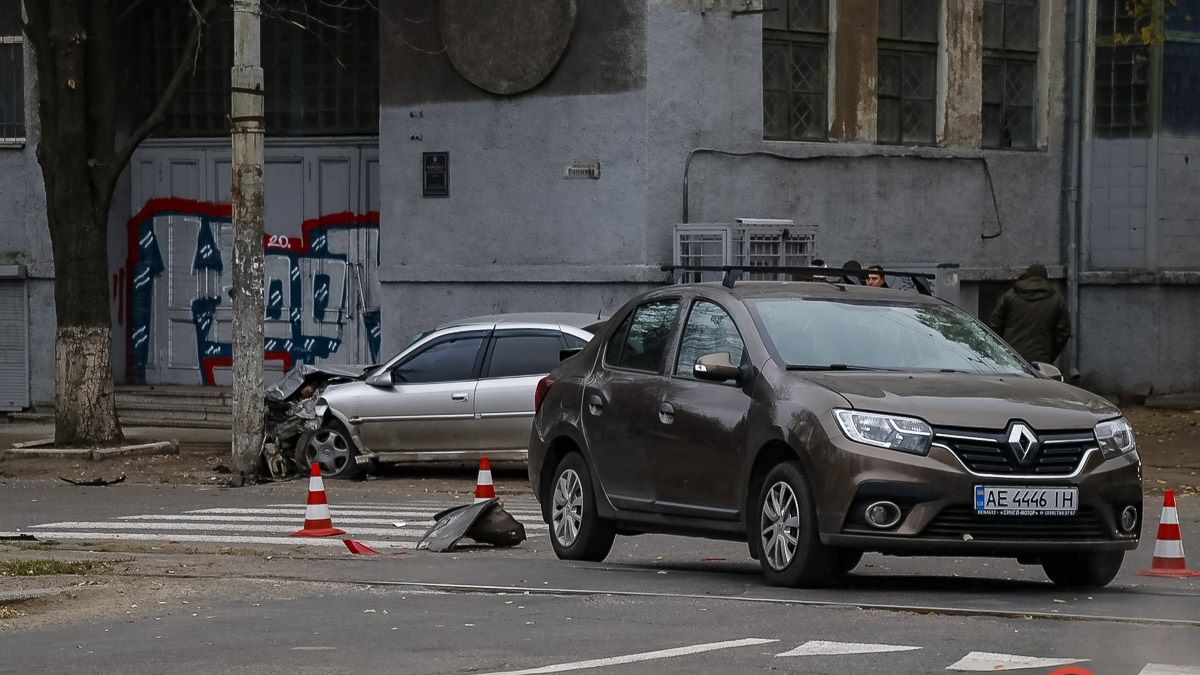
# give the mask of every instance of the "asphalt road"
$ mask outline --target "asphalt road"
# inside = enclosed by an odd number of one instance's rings
[[[1055,588],[1037,569],[998,559],[897,558],[869,555],[841,586],[816,591],[765,587],[743,544],[661,536],[621,537],[605,563],[571,563],[555,560],[544,529],[537,529],[530,495],[514,476],[498,481],[502,500],[529,525],[530,540],[513,550],[476,547],[445,555],[411,550],[409,530],[421,530],[435,505],[468,501],[471,479],[436,477],[327,484],[336,524],[364,539],[375,537],[381,556],[352,556],[338,546],[296,545],[285,537],[303,519],[304,481],[240,490],[134,485],[81,489],[43,481],[9,481],[0,488],[0,532],[24,531],[59,543],[53,546],[0,545],[0,558],[42,556],[120,560],[95,589],[133,583],[125,595],[97,596],[90,611],[54,621],[12,621],[0,631],[0,672],[349,672],[369,669],[411,673],[566,672],[589,668],[596,672],[943,672],[1008,669],[1041,674],[1071,663],[1095,673],[1200,673],[1200,584],[1193,580],[1150,579],[1135,574],[1150,562],[1157,508],[1140,549],[1129,556],[1119,578],[1107,589],[1081,593]],[[1185,543],[1200,551],[1200,505],[1180,500]],[[282,540],[280,544],[240,541],[236,537]],[[186,536],[214,536],[214,541],[187,540]]]

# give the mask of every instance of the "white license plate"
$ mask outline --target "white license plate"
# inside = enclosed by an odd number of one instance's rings
[[[977,514],[986,515],[1068,516],[1076,515],[1078,507],[1078,489],[1073,487],[989,486],[977,485],[975,489],[975,510]]]

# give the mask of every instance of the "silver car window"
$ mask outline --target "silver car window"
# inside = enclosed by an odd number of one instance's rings
[[[410,357],[392,370],[393,379],[399,382],[410,383],[448,382],[472,379],[478,353],[484,341],[484,337],[476,335],[450,339],[437,342]]]
[[[517,335],[496,335],[485,377],[494,378],[546,374],[558,364],[563,344],[558,331],[535,334],[529,333]]]

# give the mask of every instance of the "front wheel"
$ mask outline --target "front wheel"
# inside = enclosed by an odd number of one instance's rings
[[[548,487],[549,495],[543,495],[543,503],[548,503],[550,514],[551,544],[558,558],[568,560],[603,561],[614,543],[615,531],[611,524],[599,518],[589,470],[581,455],[572,452],[561,459],[554,471],[553,478]]]
[[[354,443],[345,427],[335,420],[331,420],[313,433],[303,448],[303,456],[304,464],[301,468],[302,475],[313,462],[319,464],[323,476],[342,479],[356,478],[362,473],[357,461],[358,452]]]
[[[1042,564],[1045,574],[1057,585],[1082,588],[1099,588],[1108,585],[1117,575],[1123,562],[1124,550],[1087,553],[1057,554],[1042,559]]]
[[[773,585],[786,586],[822,586],[837,576],[838,558],[836,552],[820,542],[814,501],[806,478],[798,462],[785,462],[774,467],[766,477],[756,503],[756,510],[749,536],[758,538],[756,542],[761,567],[768,582]]]

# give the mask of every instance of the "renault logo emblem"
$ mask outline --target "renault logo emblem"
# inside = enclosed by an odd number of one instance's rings
[[[1010,425],[1006,441],[1020,464],[1027,464],[1033,459],[1040,444],[1039,440],[1033,431],[1025,424],[1021,422],[1015,422]]]

